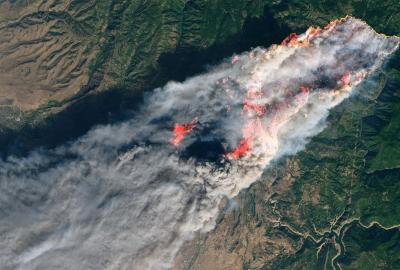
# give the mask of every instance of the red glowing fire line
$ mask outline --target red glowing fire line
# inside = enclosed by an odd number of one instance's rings
[[[281,45],[293,45],[297,43],[298,37],[296,33],[292,33],[282,41]]]
[[[276,134],[280,123],[287,121],[290,116],[279,113],[286,107],[290,107],[290,101],[288,100],[292,95],[282,102],[272,107],[269,127],[266,126],[262,119],[267,113],[267,108],[265,104],[261,104],[256,101],[264,96],[262,92],[254,89],[249,89],[243,102],[243,108],[242,112],[246,112],[249,119],[247,123],[242,130],[243,136],[237,146],[230,152],[225,153],[226,159],[238,159],[249,153],[255,144],[255,140],[269,133]],[[312,38],[324,31],[328,31],[345,20],[346,18],[333,21],[322,29],[318,27],[310,27],[307,31],[305,37],[299,37],[296,33],[292,33],[282,41],[281,46],[307,46]],[[190,122],[181,124],[176,123],[173,130],[173,136],[170,140],[171,144],[178,146],[195,127],[197,123],[197,117]],[[310,88],[305,86],[300,86],[300,94],[293,96],[296,103],[295,111],[297,111],[304,105],[308,98]],[[351,73],[347,71],[342,76],[340,80],[343,88],[351,84]],[[235,55],[230,62],[234,64],[240,60],[239,56]],[[232,109],[228,104],[227,110],[229,113]]]
[[[175,146],[179,146],[180,144],[184,139],[195,127],[197,123],[197,118],[194,118],[191,122],[182,124],[176,123],[173,130],[173,136],[169,142]]]
[[[288,99],[276,105],[272,110],[272,114],[269,129],[261,119],[267,114],[266,105],[252,103],[249,99],[245,99],[243,103],[243,111],[247,111],[250,116],[253,116],[244,127],[242,131],[243,137],[235,149],[225,155],[227,159],[231,160],[234,159],[238,159],[246,155],[250,152],[254,145],[256,139],[266,135],[268,133],[277,133],[278,123],[287,119],[280,119],[279,113],[282,108],[290,106]],[[310,90],[308,87],[302,86],[301,85],[300,90],[301,94],[307,98]],[[255,95],[253,90],[249,90],[246,97],[251,97],[255,98],[263,96],[258,94]],[[303,100],[300,96],[296,95],[295,98],[297,105],[301,104]]]

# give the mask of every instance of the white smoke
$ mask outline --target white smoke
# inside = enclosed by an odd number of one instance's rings
[[[49,151],[35,151],[25,158],[9,157],[0,163],[0,269],[168,269],[181,244],[199,230],[207,231],[213,228],[222,199],[232,197],[258,179],[270,161],[284,154],[292,154],[302,149],[309,138],[322,130],[324,121],[330,109],[345,99],[364,76],[372,72],[381,65],[385,57],[397,49],[399,38],[379,36],[364,22],[351,18],[347,18],[314,36],[304,35],[298,39],[309,39],[309,45],[275,46],[269,49],[258,48],[248,53],[242,53],[234,64],[226,62],[205,74],[194,77],[182,83],[171,82],[161,89],[157,89],[149,96],[137,117],[120,124],[97,127],[78,140]],[[215,141],[231,152],[242,137],[243,126],[255,119],[263,126],[250,151],[238,159],[228,160],[218,150],[213,159],[201,158],[193,152],[207,151],[205,142]],[[169,144],[174,124],[190,122],[196,116],[199,123],[177,148]],[[243,101],[250,88],[263,93],[252,101],[267,108],[267,112],[260,117],[243,113]],[[351,73],[349,83],[343,84],[339,79],[347,72]],[[303,84],[310,89],[309,94],[298,90]],[[200,143],[198,149],[192,151],[195,143]]]

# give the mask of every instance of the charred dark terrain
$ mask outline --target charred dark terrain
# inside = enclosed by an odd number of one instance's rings
[[[181,81],[207,70],[233,54],[248,51],[257,46],[267,47],[279,43],[292,32],[301,34],[310,26],[324,26],[332,20],[350,15],[365,21],[378,33],[400,36],[400,2],[395,0],[276,0],[272,1],[256,0],[216,1],[198,0],[120,0],[0,1],[0,156],[5,159],[12,155],[23,157],[30,151],[39,147],[52,148],[75,140],[96,125],[122,122],[138,114],[138,108],[146,99],[148,92],[172,80]],[[264,171],[262,179],[239,193],[236,197],[220,205],[216,228],[206,233],[197,233],[195,238],[185,243],[174,260],[174,269],[385,269],[389,270],[400,269],[400,50],[396,51],[379,70],[359,85],[357,93],[331,110],[324,130],[311,139],[304,150],[276,161]],[[200,160],[214,161],[225,152],[220,141],[198,141],[190,146],[182,155],[183,160],[194,156]],[[108,193],[101,207],[119,195],[118,191]],[[46,239],[46,234],[31,235],[32,241]],[[3,227],[0,227],[0,247],[10,241],[2,237]],[[5,203],[0,206],[0,211],[8,214]]]

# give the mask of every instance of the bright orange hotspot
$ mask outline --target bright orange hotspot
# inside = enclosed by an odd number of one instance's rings
[[[296,33],[292,33],[282,41],[281,45],[292,45],[297,44],[297,41],[298,37]]]
[[[249,139],[242,139],[239,143],[237,147],[230,153],[229,153],[226,155],[227,159],[231,160],[234,159],[238,159],[247,153],[248,153],[251,148],[251,140]]]
[[[341,77],[340,81],[341,79],[342,84],[346,86],[350,84],[351,78],[351,76],[349,72],[347,72]]]
[[[180,124],[176,123],[173,130],[173,136],[170,140],[170,143],[174,145],[175,146],[179,146],[179,145],[186,136],[193,130],[197,123],[197,118],[194,118],[191,122],[187,123]]]

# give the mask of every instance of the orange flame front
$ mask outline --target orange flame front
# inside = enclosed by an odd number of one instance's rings
[[[243,111],[246,111],[250,117],[242,131],[243,137],[235,149],[225,155],[227,159],[231,160],[234,159],[238,159],[248,154],[254,146],[256,140],[268,136],[267,134],[276,134],[280,125],[288,120],[292,114],[285,113],[285,107],[290,107],[290,100],[285,100],[282,102],[273,106],[271,114],[269,126],[267,127],[263,120],[264,117],[267,113],[266,104],[257,104],[255,100],[263,95],[250,89],[247,94],[247,99],[244,100],[243,105]],[[310,90],[307,86],[300,86],[300,93],[294,97],[295,102],[294,111],[296,112],[306,103]],[[250,98],[254,98],[251,101]]]
[[[197,123],[197,118],[194,118],[191,122],[182,124],[176,123],[173,130],[173,136],[169,142],[175,146],[179,146],[180,144],[184,139],[195,127]]]
[[[318,85],[308,82],[304,85],[299,86],[297,92],[289,91],[283,99],[279,101],[272,101],[267,99],[265,89],[262,89],[261,74],[256,74],[251,78],[252,84],[246,86],[247,91],[242,103],[242,116],[246,121],[241,131],[243,136],[236,147],[225,153],[225,157],[230,160],[234,159],[238,159],[248,154],[252,151],[256,151],[256,147],[260,146],[264,149],[271,148],[265,138],[276,138],[280,127],[286,122],[290,120],[292,116],[300,111],[302,107],[306,105],[308,101],[311,89],[317,89]],[[348,17],[333,21],[323,28],[317,27],[310,27],[305,34],[299,35],[292,33],[282,41],[281,45],[275,45],[271,48],[286,49],[291,50],[312,45],[315,38],[330,31],[335,31],[335,27],[340,24],[345,22]],[[349,86],[355,85],[365,77],[366,73],[362,72],[354,73],[347,71],[336,78],[337,85],[334,91],[349,90]],[[173,137],[169,142],[177,147],[197,124],[197,117],[190,122],[182,124],[175,124],[173,132]],[[241,56],[235,55],[231,59],[231,64],[234,65],[241,60]],[[227,96],[233,100],[237,97],[227,88],[226,90]],[[225,109],[228,113],[232,111],[231,105],[227,104]],[[254,52],[249,52],[249,58],[254,58]],[[227,79],[225,78],[221,81],[225,83]]]

